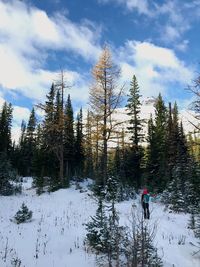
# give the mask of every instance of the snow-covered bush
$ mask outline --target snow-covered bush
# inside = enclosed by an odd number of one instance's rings
[[[29,210],[27,206],[26,206],[24,202],[23,201],[21,208],[22,209],[19,209],[14,217],[16,223],[18,224],[26,222],[31,220],[32,216],[32,211]]]

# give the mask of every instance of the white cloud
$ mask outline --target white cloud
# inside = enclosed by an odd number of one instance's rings
[[[148,42],[127,41],[124,47],[121,47],[120,51],[117,57],[118,61],[121,66],[122,70],[122,78],[124,81],[131,80],[133,74],[136,74],[141,89],[141,93],[145,96],[157,96],[159,92],[164,93],[165,97],[169,92],[169,85],[175,82],[184,87],[192,80],[194,71],[190,68],[185,66],[184,62],[178,59],[173,50],[166,48],[160,47]]]
[[[22,120],[26,121],[27,122],[29,118],[30,114],[30,110],[27,108],[19,106],[13,106],[13,122],[19,125],[21,124]]]
[[[176,44],[175,47],[178,51],[179,50],[183,52],[187,50],[188,49],[189,41],[188,40],[185,40],[181,41],[182,42]]]
[[[21,124],[23,119],[27,124],[30,114],[30,110],[27,108],[20,106],[13,106],[13,115],[12,128],[11,132],[12,138],[13,141],[14,139],[17,143],[19,140],[19,139],[21,132]]]
[[[5,101],[5,100],[1,95],[0,93],[0,111],[2,108],[3,104]]]
[[[184,51],[188,48],[186,44],[182,45],[183,39],[184,34],[192,27],[193,20],[199,20],[200,18],[199,12],[200,8],[200,4],[198,0],[187,1],[191,3],[186,3],[186,1],[178,0],[161,1],[139,0],[98,0],[99,2],[104,4],[109,3],[122,6],[129,12],[133,12],[137,10],[139,14],[145,15],[148,20],[153,26],[155,30],[159,35],[159,39],[166,44],[171,46],[179,50]],[[138,19],[139,23],[143,24],[143,20]],[[145,24],[147,21],[145,19]]]
[[[44,97],[48,90],[52,80],[56,78],[56,72],[44,70],[43,67],[47,60],[50,50],[54,51],[71,52],[75,55],[81,56],[84,60],[88,61],[95,60],[98,56],[100,52],[100,47],[98,43],[100,36],[100,28],[87,21],[79,23],[74,23],[61,14],[57,13],[52,16],[48,16],[46,12],[19,1],[14,1],[4,2],[0,1],[0,62],[0,86],[7,90],[13,90],[21,93],[25,96],[33,99],[40,100]],[[75,72],[66,70],[69,80],[74,81],[83,79]]]
[[[116,3],[118,4],[126,7],[126,9],[130,11],[137,10],[139,14],[142,14],[151,15],[151,13],[149,7],[148,0],[98,0],[98,2],[103,4],[111,2]]]

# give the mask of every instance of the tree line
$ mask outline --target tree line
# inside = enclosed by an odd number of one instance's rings
[[[0,162],[5,162],[21,176],[34,176],[34,182],[40,194],[47,185],[50,191],[69,186],[70,179],[80,179],[84,177],[89,177],[95,180],[95,192],[99,194],[109,186],[110,180],[115,184],[119,194],[123,194],[123,188],[133,188],[137,190],[145,185],[154,192],[162,192],[174,181],[180,183],[183,196],[187,187],[186,184],[192,182],[195,189],[199,182],[198,174],[200,152],[198,143],[198,137],[191,135],[187,138],[180,120],[177,103],[170,103],[166,105],[160,93],[155,101],[155,112],[147,122],[141,119],[141,97],[139,85],[135,74],[131,80],[127,97],[124,94],[124,86],[120,84],[120,68],[114,64],[111,53],[108,47],[104,47],[101,56],[92,71],[92,82],[89,95],[89,109],[83,119],[82,107],[75,118],[70,94],[65,98],[65,90],[67,86],[62,71],[58,82],[52,84],[44,103],[40,103],[33,108],[27,123],[22,121],[20,138],[18,143],[12,142],[11,138],[12,116],[12,104],[4,103],[0,115],[0,156],[5,159]],[[121,106],[125,98],[127,102],[126,107],[129,118],[126,128],[120,127],[119,122],[114,119],[115,110]],[[38,122],[36,116],[35,108],[42,109],[44,115],[42,121]],[[148,134],[144,137],[143,128],[148,124]],[[116,144],[113,150],[108,146],[112,140]],[[129,135],[129,142],[125,141]],[[3,188],[2,181],[0,187]]]

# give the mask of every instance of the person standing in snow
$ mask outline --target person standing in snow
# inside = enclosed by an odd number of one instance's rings
[[[147,189],[144,189],[142,195],[141,200],[144,212],[144,219],[150,219],[149,204],[150,196]]]

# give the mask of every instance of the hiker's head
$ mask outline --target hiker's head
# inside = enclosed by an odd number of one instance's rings
[[[143,192],[143,194],[148,194],[148,190],[146,189],[144,189]]]

